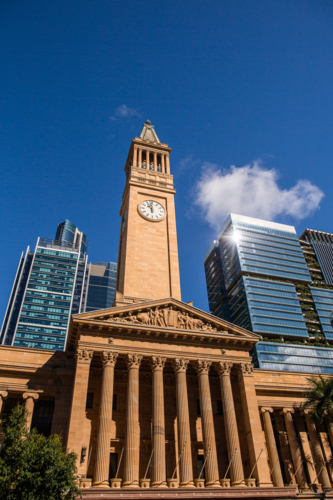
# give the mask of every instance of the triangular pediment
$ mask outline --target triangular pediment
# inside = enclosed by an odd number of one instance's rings
[[[243,337],[249,340],[259,340],[259,336],[242,328],[194,307],[194,306],[180,301],[173,298],[168,298],[135,303],[72,316],[75,323],[85,320],[93,323],[106,322],[112,324],[124,324],[140,326],[152,329],[176,329],[182,331],[187,331],[202,332],[214,335],[215,334],[234,335],[238,337]]]

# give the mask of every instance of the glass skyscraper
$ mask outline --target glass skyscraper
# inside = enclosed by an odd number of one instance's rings
[[[83,294],[83,298],[81,312],[87,312],[102,309],[109,308],[113,306],[115,295],[117,264],[112,262],[105,263],[103,262],[97,262],[96,264],[88,264],[86,274],[86,285]]]
[[[218,239],[212,243],[204,258],[209,306],[212,313],[258,334],[269,343],[259,342],[254,356],[258,367],[267,367],[272,360],[271,369],[292,370],[294,357],[299,356],[298,370],[309,371],[309,364],[303,364],[305,359],[311,358],[314,366],[310,371],[328,373],[327,365],[320,360],[331,353],[322,352],[320,346],[333,337],[333,331],[330,321],[330,314],[333,309],[333,290],[328,290],[317,263],[314,258],[314,252],[309,244],[298,238],[294,227],[242,216],[230,214],[218,234]],[[285,346],[287,342],[308,343],[317,343],[317,349],[300,354],[303,347],[293,348]]]
[[[6,311],[0,335],[1,343],[5,345],[55,350],[64,350],[69,323],[71,314],[79,313],[80,309],[83,285],[87,259],[86,252],[88,240],[84,234],[79,232],[74,224],[66,220],[63,224],[59,224],[55,241],[39,237],[34,253],[28,247],[25,257],[21,257]],[[65,231],[59,231],[59,226],[70,227],[72,236],[65,235]]]

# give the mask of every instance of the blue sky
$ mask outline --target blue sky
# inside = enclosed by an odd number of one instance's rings
[[[307,227],[332,232],[333,94],[333,5],[331,1],[290,0],[277,2],[262,0],[151,1],[61,0],[3,1],[0,6],[0,85],[1,237],[0,248],[1,267],[0,316],[2,320],[21,251],[29,245],[34,248],[38,236],[54,238],[58,222],[69,219],[89,236],[89,261],[115,261],[117,257],[121,198],[125,182],[124,165],[132,138],[140,133],[144,120],[151,119],[161,140],[172,146],[171,169],[175,177],[177,221],[183,301],[194,300],[194,306],[208,309],[203,264],[203,256],[229,210],[295,225],[299,234]]]

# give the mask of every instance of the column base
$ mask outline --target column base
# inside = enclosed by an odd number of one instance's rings
[[[121,488],[122,479],[118,478],[112,478],[111,480],[110,478],[111,488]]]
[[[220,481],[221,487],[226,488],[230,488],[231,484],[230,486],[230,479],[222,478],[224,479],[220,479]]]
[[[220,488],[222,487],[220,483],[220,480],[218,479],[214,481],[210,481],[206,482],[206,488]]]
[[[256,479],[254,478],[247,478],[249,479],[245,479],[246,486],[249,487],[256,487]]]
[[[194,479],[194,481],[196,488],[204,488],[205,486],[205,479]]]
[[[167,479],[167,483],[169,488],[178,488],[179,484],[179,483],[178,479],[170,478],[172,479]]]
[[[151,487],[154,488],[167,488],[168,486],[166,481],[161,481],[163,482],[152,482]]]
[[[258,482],[257,485],[257,487],[262,487],[267,488],[276,486],[272,483],[274,482]],[[293,486],[292,484],[291,486]],[[283,487],[282,485],[281,487]]]
[[[140,488],[150,488],[150,479],[140,479]]]
[[[195,486],[193,480],[185,482],[181,482],[179,485],[180,488],[195,488]]]
[[[231,487],[242,487],[247,488],[245,481],[246,480],[241,480],[243,481],[235,481],[231,483]]]
[[[139,480],[135,480],[133,481],[126,481],[122,484],[122,488],[126,489],[133,488],[140,488],[138,481]]]
[[[108,488],[110,487],[109,482],[109,481],[104,480],[106,481],[97,481],[92,483],[92,487],[95,488]]]

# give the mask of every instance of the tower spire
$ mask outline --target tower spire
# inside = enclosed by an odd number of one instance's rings
[[[141,139],[150,141],[151,142],[156,143],[160,143],[160,141],[157,135],[153,125],[152,126],[150,120],[146,120],[143,126],[140,136]]]

